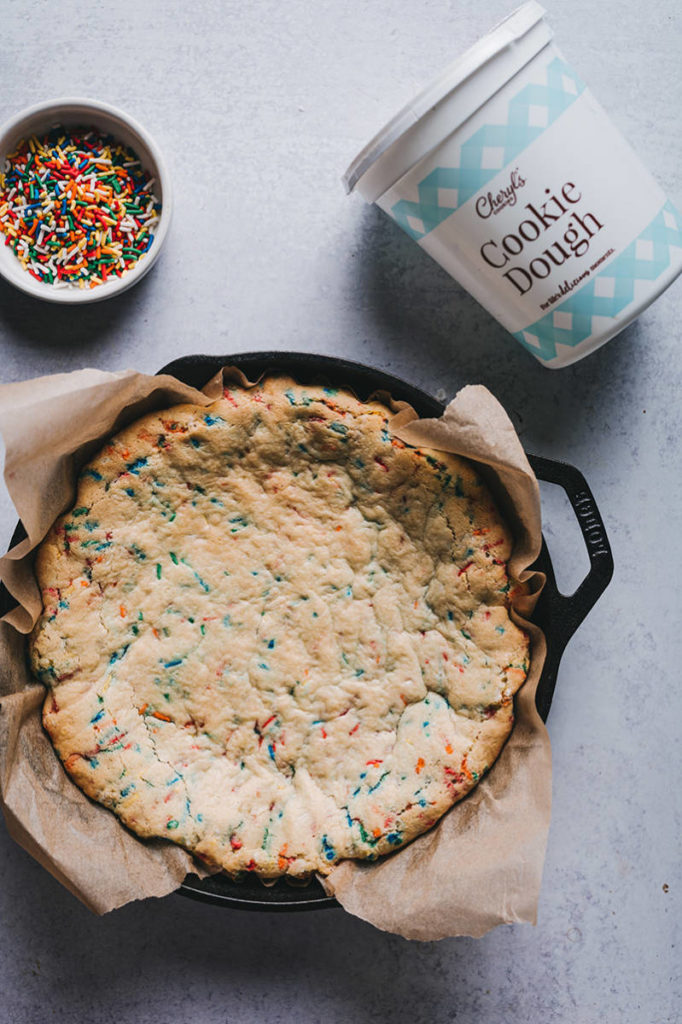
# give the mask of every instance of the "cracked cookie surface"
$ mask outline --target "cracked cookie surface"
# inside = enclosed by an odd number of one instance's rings
[[[36,566],[44,607],[29,644],[34,672],[49,688],[42,719],[66,768],[78,785],[142,837],[166,837],[232,874],[249,869],[265,877],[327,873],[341,858],[377,858],[429,829],[493,764],[513,724],[513,695],[528,674],[528,639],[508,617],[510,533],[472,465],[454,455],[406,446],[388,431],[389,409],[377,402],[361,403],[349,393],[273,377],[250,389],[229,385],[221,400],[208,407],[181,405],[145,416],[114,437],[81,472],[74,509],[59,518],[38,551]]]

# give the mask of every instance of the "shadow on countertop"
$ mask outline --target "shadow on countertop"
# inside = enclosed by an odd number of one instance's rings
[[[0,951],[9,1000],[6,1011],[13,1020],[22,1020],[21,1003],[50,1006],[50,1019],[112,1021],[123,1024],[194,1019],[193,1006],[201,1007],[201,1021],[290,1020],[299,1015],[301,1020],[372,1021],[378,1024],[425,1024],[452,1019],[453,1007],[470,1012],[496,983],[496,956],[484,951],[491,941],[463,938],[424,943],[412,942],[377,930],[339,909],[288,915],[238,911],[199,904],[175,895],[131,904],[100,918],[91,914],[0,830],[0,861],[7,865],[11,884],[0,897],[3,918],[12,926],[12,948]],[[516,938],[538,938],[531,929],[516,930]],[[461,984],[453,985],[451,967],[456,960]],[[102,1002],[111,1009],[111,1015],[103,1015]],[[166,1002],[171,991],[177,1003]],[[511,941],[511,928],[503,929]]]
[[[90,359],[93,352],[115,339],[117,333],[132,319],[139,316],[153,274],[149,274],[129,289],[119,295],[92,303],[63,305],[41,300],[22,292],[0,278],[0,334],[4,342],[4,362],[17,360],[25,371],[22,376],[30,375],[41,355],[49,359],[50,372],[76,367],[84,354]]]

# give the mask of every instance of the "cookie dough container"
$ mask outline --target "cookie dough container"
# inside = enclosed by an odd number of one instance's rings
[[[347,192],[357,189],[366,201],[376,203],[500,322],[534,356],[550,369],[572,364],[605,343],[642,312],[682,271],[682,218],[556,46],[542,6],[530,0],[490,32],[386,125],[352,162],[343,179]]]

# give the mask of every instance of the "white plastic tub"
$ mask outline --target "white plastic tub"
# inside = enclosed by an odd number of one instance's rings
[[[612,338],[658,296],[682,270],[682,218],[555,45],[541,5],[531,0],[498,25],[392,120],[353,161],[344,177],[345,188],[380,206],[547,367],[558,368],[577,361]]]

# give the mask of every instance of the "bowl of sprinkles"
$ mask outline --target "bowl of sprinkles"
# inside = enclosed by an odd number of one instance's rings
[[[0,243],[0,274],[20,289],[38,298],[69,304],[97,301],[125,291],[147,273],[158,257],[169,226],[171,210],[171,187],[163,158],[151,136],[132,118],[107,104],[87,99],[64,99],[39,104],[20,113],[0,128]]]

